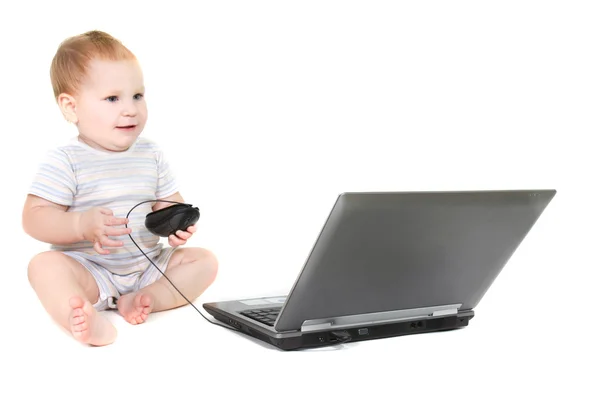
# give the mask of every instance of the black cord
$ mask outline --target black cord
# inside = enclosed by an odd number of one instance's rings
[[[199,314],[210,323],[219,326],[244,334],[250,337],[254,337],[249,333],[243,331],[243,330],[234,328],[224,324],[215,322],[209,319],[188,299],[158,267],[137,244],[130,234],[128,234],[132,241],[139,250],[162,275],[177,291]],[[336,331],[331,334],[336,338],[338,343],[345,343],[351,340],[351,337],[347,331]],[[131,212],[139,205],[150,202],[161,202],[177,204],[186,204],[181,202],[161,200],[148,200],[139,203],[132,208],[127,214],[126,218],[128,218]],[[128,227],[126,223],[124,227]]]
[[[130,234],[128,234],[132,241],[135,245],[140,251],[163,276],[177,291],[197,312],[209,322],[213,324],[227,328],[236,332],[246,333],[241,330],[233,328],[224,324],[214,322],[210,320],[186,297],[160,269],[147,255],[137,244]],[[177,204],[186,204],[179,202],[174,201],[158,200],[147,200],[139,203],[132,208],[127,214],[126,218],[128,218],[131,212],[138,206],[145,203],[152,202],[161,202]],[[127,224],[124,225],[127,227]]]

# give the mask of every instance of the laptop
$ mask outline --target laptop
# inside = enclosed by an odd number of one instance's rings
[[[203,308],[218,321],[282,350],[295,350],[413,334],[444,331],[467,327],[474,314],[475,308],[555,195],[556,189],[541,190],[502,190],[438,192],[357,192],[343,193],[338,196],[310,253],[289,292],[280,296],[229,300],[203,303]]]

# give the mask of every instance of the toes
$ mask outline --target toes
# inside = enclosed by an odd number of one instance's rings
[[[148,308],[152,306],[152,300],[150,296],[146,294],[141,294],[141,293],[135,296],[134,304],[135,308],[142,312],[148,313]]]
[[[121,297],[118,305],[119,311],[128,323],[135,325],[145,322],[149,314],[152,312],[153,300],[150,295],[143,293],[138,293],[134,296],[131,294]]]
[[[84,313],[88,315],[92,315],[95,311],[93,306],[92,305],[89,301],[85,301],[83,308]]]
[[[147,295],[141,295],[140,300],[140,305],[142,305],[144,307],[149,307],[151,304],[151,300],[149,296]]]
[[[81,308],[84,306],[84,302],[82,298],[78,296],[74,296],[69,299],[69,305],[74,309]]]
[[[85,314],[82,308],[76,308],[72,310],[71,315],[73,317],[81,317],[85,315]]]
[[[73,331],[72,334],[74,338],[78,340],[83,342],[84,341],[83,338],[83,334],[80,332]]]
[[[146,319],[147,314],[142,312],[131,315],[129,319],[128,317],[128,322],[131,324],[135,325],[143,323]]]
[[[138,313],[131,315],[129,319],[128,317],[128,322],[134,325],[141,324],[145,322],[149,314],[149,312],[147,308],[141,308]]]
[[[83,321],[85,322],[76,325],[72,325],[72,326],[71,330],[75,333],[79,333],[84,332],[88,330],[88,325],[86,321]]]

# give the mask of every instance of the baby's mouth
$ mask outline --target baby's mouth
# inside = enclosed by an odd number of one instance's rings
[[[134,129],[137,126],[135,125],[126,125],[124,126],[117,126],[117,129],[128,130]]]

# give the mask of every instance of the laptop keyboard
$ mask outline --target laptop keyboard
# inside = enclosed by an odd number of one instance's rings
[[[277,317],[281,310],[281,306],[277,308],[255,309],[242,311],[241,314],[247,317],[270,326],[274,326]]]

